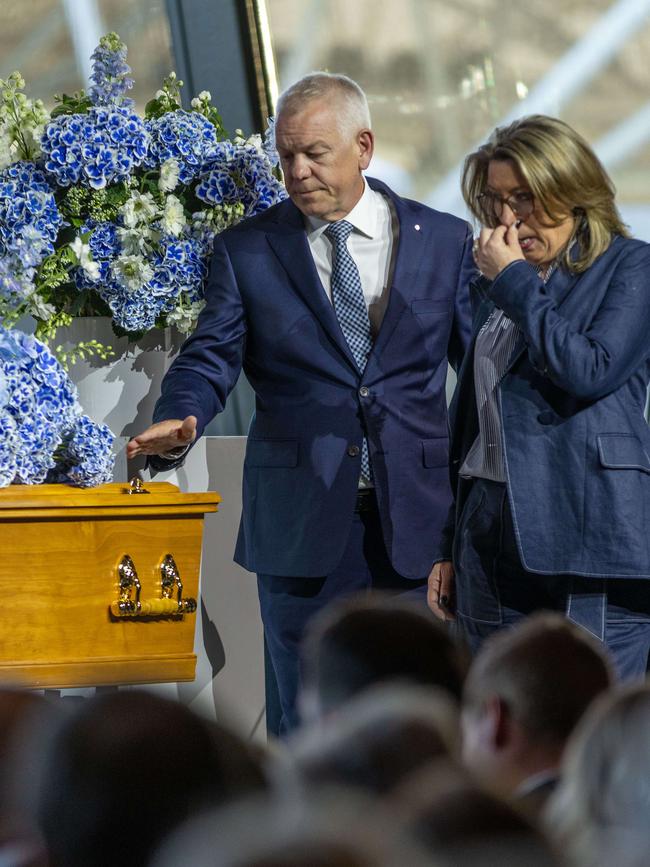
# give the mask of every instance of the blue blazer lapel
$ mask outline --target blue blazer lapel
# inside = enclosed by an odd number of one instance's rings
[[[558,267],[553,273],[546,284],[545,289],[548,295],[556,302],[556,305],[559,309],[567,299],[572,289],[580,276],[563,267]],[[524,336],[520,333],[510,361],[504,373],[508,373],[524,351],[527,346]]]
[[[374,357],[378,358],[390,339],[396,326],[404,311],[410,303],[413,287],[417,285],[417,279],[413,279],[419,270],[421,260],[425,250],[431,251],[434,240],[429,232],[418,223],[416,211],[397,196],[384,184],[372,178],[366,178],[371,188],[380,192],[390,200],[395,218],[394,233],[394,241],[396,248],[394,254],[394,267],[388,302],[382,323],[369,356],[369,364]]]
[[[267,239],[276,256],[284,268],[295,290],[307,305],[318,320],[332,341],[343,354],[354,370],[358,373],[356,363],[341,329],[332,305],[321,282],[308,244],[302,216],[300,212],[290,200],[286,200],[275,212],[275,225],[273,230],[267,232]]]

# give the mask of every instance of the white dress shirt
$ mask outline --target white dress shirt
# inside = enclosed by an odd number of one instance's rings
[[[391,209],[387,200],[383,195],[371,189],[364,179],[364,191],[356,205],[343,219],[354,227],[348,241],[348,249],[357,266],[369,316],[373,341],[377,335],[387,306],[392,272],[393,249],[395,240]],[[333,263],[333,244],[324,234],[329,222],[308,216],[306,222],[307,239],[323,287],[331,302],[331,278]]]

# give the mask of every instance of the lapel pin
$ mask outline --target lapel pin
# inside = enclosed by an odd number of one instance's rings
[[[414,227],[416,231],[420,231],[420,225],[416,223]]]

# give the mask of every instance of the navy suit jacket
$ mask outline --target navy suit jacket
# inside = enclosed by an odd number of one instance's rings
[[[194,331],[165,377],[154,420],[197,415],[199,436],[210,419],[222,409],[242,367],[256,394],[256,410],[249,429],[243,481],[243,511],[235,559],[250,571],[287,576],[318,576],[330,573],[342,556],[352,522],[360,469],[360,449],[366,428],[385,543],[394,568],[405,577],[423,579],[438,555],[438,543],[451,499],[448,471],[448,427],[445,388],[448,359],[458,366],[470,338],[469,282],[475,271],[471,254],[471,230],[467,223],[392,194],[380,181],[367,181],[391,200],[399,225],[394,274],[385,318],[361,376],[319,277],[308,244],[302,215],[289,199],[219,235],[216,240],[205,308]]]
[[[523,261],[511,264],[491,283],[482,277],[472,285],[472,301],[476,301],[475,334],[497,305],[520,327],[523,335],[499,387],[507,483],[520,556],[526,569],[539,573],[610,577],[650,577],[650,433],[644,415],[650,368],[650,244],[618,237],[586,272],[575,275],[560,267],[545,286],[532,267]],[[459,517],[470,485],[457,474],[478,432],[473,370],[474,344],[464,360],[452,408],[451,483],[457,492],[455,515]],[[454,520],[448,525],[444,547],[451,558]]]

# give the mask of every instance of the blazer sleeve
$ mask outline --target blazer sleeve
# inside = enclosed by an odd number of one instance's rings
[[[462,249],[458,272],[458,276],[454,307],[454,318],[448,348],[448,361],[457,373],[460,368],[460,365],[470,343],[472,331],[472,317],[470,299],[470,283],[475,280],[478,274],[474,261],[472,251],[473,237],[471,228],[469,225]]]
[[[225,407],[226,401],[240,374],[245,349],[246,321],[244,306],[227,248],[222,238],[216,237],[205,296],[206,305],[200,315],[196,329],[184,344],[179,355],[163,379],[160,397],[154,409],[154,422],[172,418],[184,419],[188,415],[197,416],[197,440],[209,421]]]
[[[522,330],[533,362],[555,385],[580,400],[596,400],[619,388],[650,354],[650,245],[639,244],[622,257],[603,296],[602,302],[587,327],[581,330],[562,314],[531,266],[524,261],[512,263],[496,277],[489,291],[491,298]]]

